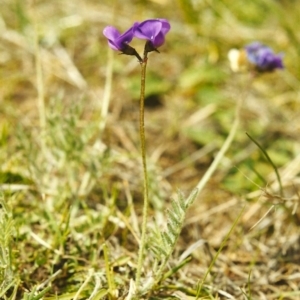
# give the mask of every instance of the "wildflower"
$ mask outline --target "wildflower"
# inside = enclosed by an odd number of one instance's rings
[[[140,62],[146,61],[147,57],[147,53],[153,51],[160,52],[156,49],[165,43],[165,36],[170,29],[170,23],[165,19],[151,19],[143,21],[142,23],[136,22],[127,31],[122,34],[113,26],[108,26],[104,28],[103,32],[104,36],[108,39],[108,46],[114,50],[121,51],[123,54],[136,56]],[[133,38],[134,37],[147,40],[144,51],[144,60],[140,56],[134,48],[129,45]]]
[[[283,69],[282,55],[278,55],[274,54],[273,50],[265,45],[262,44],[258,42],[254,42],[246,46],[245,47],[246,52],[248,61],[255,67],[257,71],[262,72],[271,72],[275,70],[276,69]]]
[[[277,69],[284,69],[282,58],[283,54],[275,54],[271,48],[258,42],[254,42],[245,46],[244,49],[239,50],[237,49],[232,49],[228,52],[228,56],[231,66],[231,68],[234,72],[239,71],[253,69],[259,72],[271,72]]]
[[[141,39],[145,39],[149,42],[146,43],[145,50],[146,52],[155,51],[159,51],[155,48],[157,48],[164,44],[165,40],[165,35],[167,34],[171,27],[169,22],[165,19],[150,19],[144,21],[140,23],[136,23],[137,26],[134,31],[134,36]]]
[[[129,45],[129,44],[132,40],[134,36],[134,31],[135,27],[140,23],[135,23],[135,24],[122,34],[114,27],[112,26],[108,26],[104,28],[103,32],[104,36],[108,39],[108,43],[109,47],[113,49],[113,50],[120,51],[124,54],[137,56],[139,60],[141,60],[140,56],[138,54],[135,49],[130,46]]]

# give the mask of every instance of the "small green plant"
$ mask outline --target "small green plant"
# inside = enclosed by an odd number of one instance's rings
[[[152,275],[150,279],[145,283],[142,289],[142,293],[145,293],[152,289],[156,285],[161,282],[164,276],[165,269],[168,262],[173,252],[182,229],[188,208],[192,205],[195,200],[199,190],[195,189],[187,198],[179,191],[176,199],[172,200],[171,205],[173,206],[167,210],[166,217],[166,229],[162,231],[157,227],[153,229],[149,235],[148,246],[154,256],[154,263],[152,269]]]
[[[12,244],[14,235],[15,235],[15,231],[13,217],[12,213],[9,207],[3,194],[0,194],[0,233],[1,231],[0,238],[0,298],[4,297],[9,289],[13,289],[13,294],[15,293],[17,285],[17,280],[13,270]]]
[[[140,23],[137,22],[123,34],[120,34],[118,30],[112,26],[108,26],[104,29],[103,33],[108,40],[109,46],[114,50],[121,51],[123,54],[136,56],[141,66],[141,79],[140,102],[140,114],[139,125],[141,154],[143,170],[143,195],[144,199],[142,228],[141,239],[139,247],[139,251],[136,278],[136,285],[139,293],[141,289],[140,285],[146,240],[147,223],[149,200],[149,189],[146,154],[146,146],[144,112],[146,77],[146,71],[148,59],[148,53],[153,51],[160,52],[156,49],[163,44],[165,40],[165,36],[171,28],[169,22],[164,19],[151,19]],[[133,38],[134,37],[147,40],[145,44],[143,58],[138,54],[136,50],[129,45]]]

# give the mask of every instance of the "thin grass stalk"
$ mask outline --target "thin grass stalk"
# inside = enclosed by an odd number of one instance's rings
[[[94,271],[93,269],[89,269],[88,272],[87,276],[85,280],[80,287],[74,297],[73,300],[76,300],[81,298],[81,294],[84,290],[88,284],[90,280],[93,276],[94,275]]]
[[[243,102],[243,98],[241,96],[238,101],[236,108],[235,114],[235,118],[232,126],[230,132],[214,160],[204,175],[198,183],[196,187],[198,190],[198,194],[200,193],[206,184],[213,174],[222,159],[232,143],[233,140],[237,131],[240,121],[240,113]]]
[[[106,125],[108,112],[109,105],[110,103],[112,86],[113,62],[114,58],[113,53],[109,47],[108,50],[108,60],[106,68],[106,71],[104,91],[103,100],[101,110],[101,118],[99,126],[100,131],[101,133],[104,129]]]
[[[227,241],[232,233],[237,224],[241,217],[244,211],[245,207],[246,206],[244,206],[235,220],[233,224],[223,240],[216,254],[213,258],[202,280],[200,285],[198,286],[197,291],[196,299],[199,299],[200,294],[203,286],[208,275],[211,271],[219,255],[223,249],[227,242]]]
[[[42,133],[46,126],[46,121],[45,102],[44,89],[43,74],[40,49],[39,43],[39,39],[38,28],[36,20],[34,21],[35,25],[35,59],[36,77],[37,91],[38,95],[37,96],[37,104],[39,115],[39,120]],[[34,13],[35,15],[35,10]]]
[[[177,273],[178,271],[179,270],[186,265],[192,260],[192,256],[189,256],[177,265],[168,271],[163,275],[162,280],[163,281],[172,276],[172,275]]]
[[[109,296],[110,294],[109,298],[111,298],[115,291],[115,286],[114,281],[112,277],[113,277],[110,270],[110,264],[108,250],[106,243],[103,243],[103,250],[105,263],[106,275],[108,284]]]
[[[34,40],[35,62],[36,77],[37,95],[37,107],[39,116],[40,138],[41,148],[42,152],[46,155],[46,146],[45,135],[47,121],[46,119],[45,96],[44,86],[43,71],[41,55],[41,51],[39,43],[39,37],[38,22],[36,16],[36,11],[34,7],[33,11],[34,33]]]
[[[94,274],[95,281],[94,288],[92,292],[87,300],[99,299],[95,297],[98,295],[96,294],[98,294],[101,287],[101,281],[99,277],[99,276],[96,275],[98,274]]]
[[[250,138],[252,142],[254,142],[257,146],[262,152],[266,158],[269,163],[270,163],[273,168],[275,172],[276,176],[279,186],[280,191],[280,195],[283,196],[283,188],[280,175],[279,174],[278,169],[275,164],[274,164],[272,160],[265,149],[260,145],[258,141],[254,139],[251,135],[246,132],[246,135]]]
[[[140,143],[142,160],[143,172],[143,194],[144,200],[143,209],[142,232],[141,239],[139,247],[138,261],[136,279],[136,285],[139,289],[140,283],[141,273],[143,260],[146,237],[147,218],[149,202],[148,195],[148,181],[147,168],[146,155],[145,136],[144,113],[145,91],[146,68],[147,66],[147,56],[145,53],[144,60],[140,62],[141,68],[141,81],[140,104],[140,118],[139,122],[140,128]]]

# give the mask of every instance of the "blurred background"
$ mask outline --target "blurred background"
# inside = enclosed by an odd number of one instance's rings
[[[265,185],[272,167],[261,157],[261,153],[245,134],[245,130],[261,142],[271,154],[277,166],[282,166],[298,155],[299,115],[299,38],[296,26],[299,15],[298,1],[254,1],[246,4],[242,1],[147,1],[130,1],[125,4],[121,1],[2,1],[1,24],[1,124],[3,138],[11,134],[16,124],[38,125],[38,92],[45,98],[46,108],[59,105],[64,114],[79,105],[83,107],[81,125],[93,121],[98,122],[102,105],[109,55],[113,55],[102,33],[104,26],[113,25],[123,32],[134,22],[156,17],[167,18],[172,26],[164,46],[160,48],[160,54],[152,53],[149,61],[146,92],[146,118],[148,154],[154,163],[161,168],[160,173],[173,185],[191,189],[210,163],[215,152],[223,142],[231,127],[236,103],[239,98],[245,98],[242,113],[242,124],[236,140],[228,154],[228,160],[223,161],[221,180],[225,189],[231,192],[246,192],[256,189],[251,180],[260,185]],[[106,145],[115,144],[138,156],[138,108],[140,69],[134,57],[120,55],[114,51],[111,98],[106,130],[102,135]],[[273,48],[275,53],[283,53],[286,70],[261,76],[253,80],[250,73],[232,73],[227,56],[228,51],[233,48],[239,49],[254,41],[260,41]],[[134,40],[132,45],[142,52],[143,45],[142,41]],[[197,156],[197,151],[206,146],[204,153]],[[37,79],[37,68],[42,75]],[[184,164],[173,166],[184,159]],[[252,179],[246,181],[245,175]]]

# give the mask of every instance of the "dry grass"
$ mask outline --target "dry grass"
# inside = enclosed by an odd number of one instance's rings
[[[135,58],[111,54],[101,30],[110,23],[123,30],[137,20],[160,17],[168,18],[172,26],[165,45],[156,53],[150,55],[147,73],[146,132],[150,185],[151,211],[149,222],[164,226],[164,214],[179,188],[187,194],[195,187],[209,167],[232,127],[236,104],[242,98],[241,120],[232,144],[217,169],[189,211],[184,228],[169,267],[173,269],[187,257],[190,261],[160,284],[148,299],[195,299],[197,288],[224,239],[243,207],[243,215],[227,241],[204,283],[199,299],[300,299],[300,199],[300,152],[299,139],[300,85],[299,32],[300,6],[297,1],[229,1],[194,1],[192,5],[187,1],[104,1],[15,1],[3,0],[0,17],[0,130],[1,188],[0,231],[6,233],[1,237],[0,268],[0,299],[125,299],[136,268],[142,200],[142,190],[138,125],[139,66]],[[227,59],[227,51],[241,46],[258,39],[284,53],[285,70],[251,79],[249,74],[232,74]],[[265,148],[278,169],[283,187],[281,196],[274,170],[254,143],[245,135],[246,131]],[[151,270],[151,255],[145,259],[145,277]],[[108,113],[102,110],[104,99],[110,99]],[[115,291],[107,296],[108,286]],[[112,78],[111,89],[108,82],[111,74]],[[108,272],[113,282],[108,282]]]

